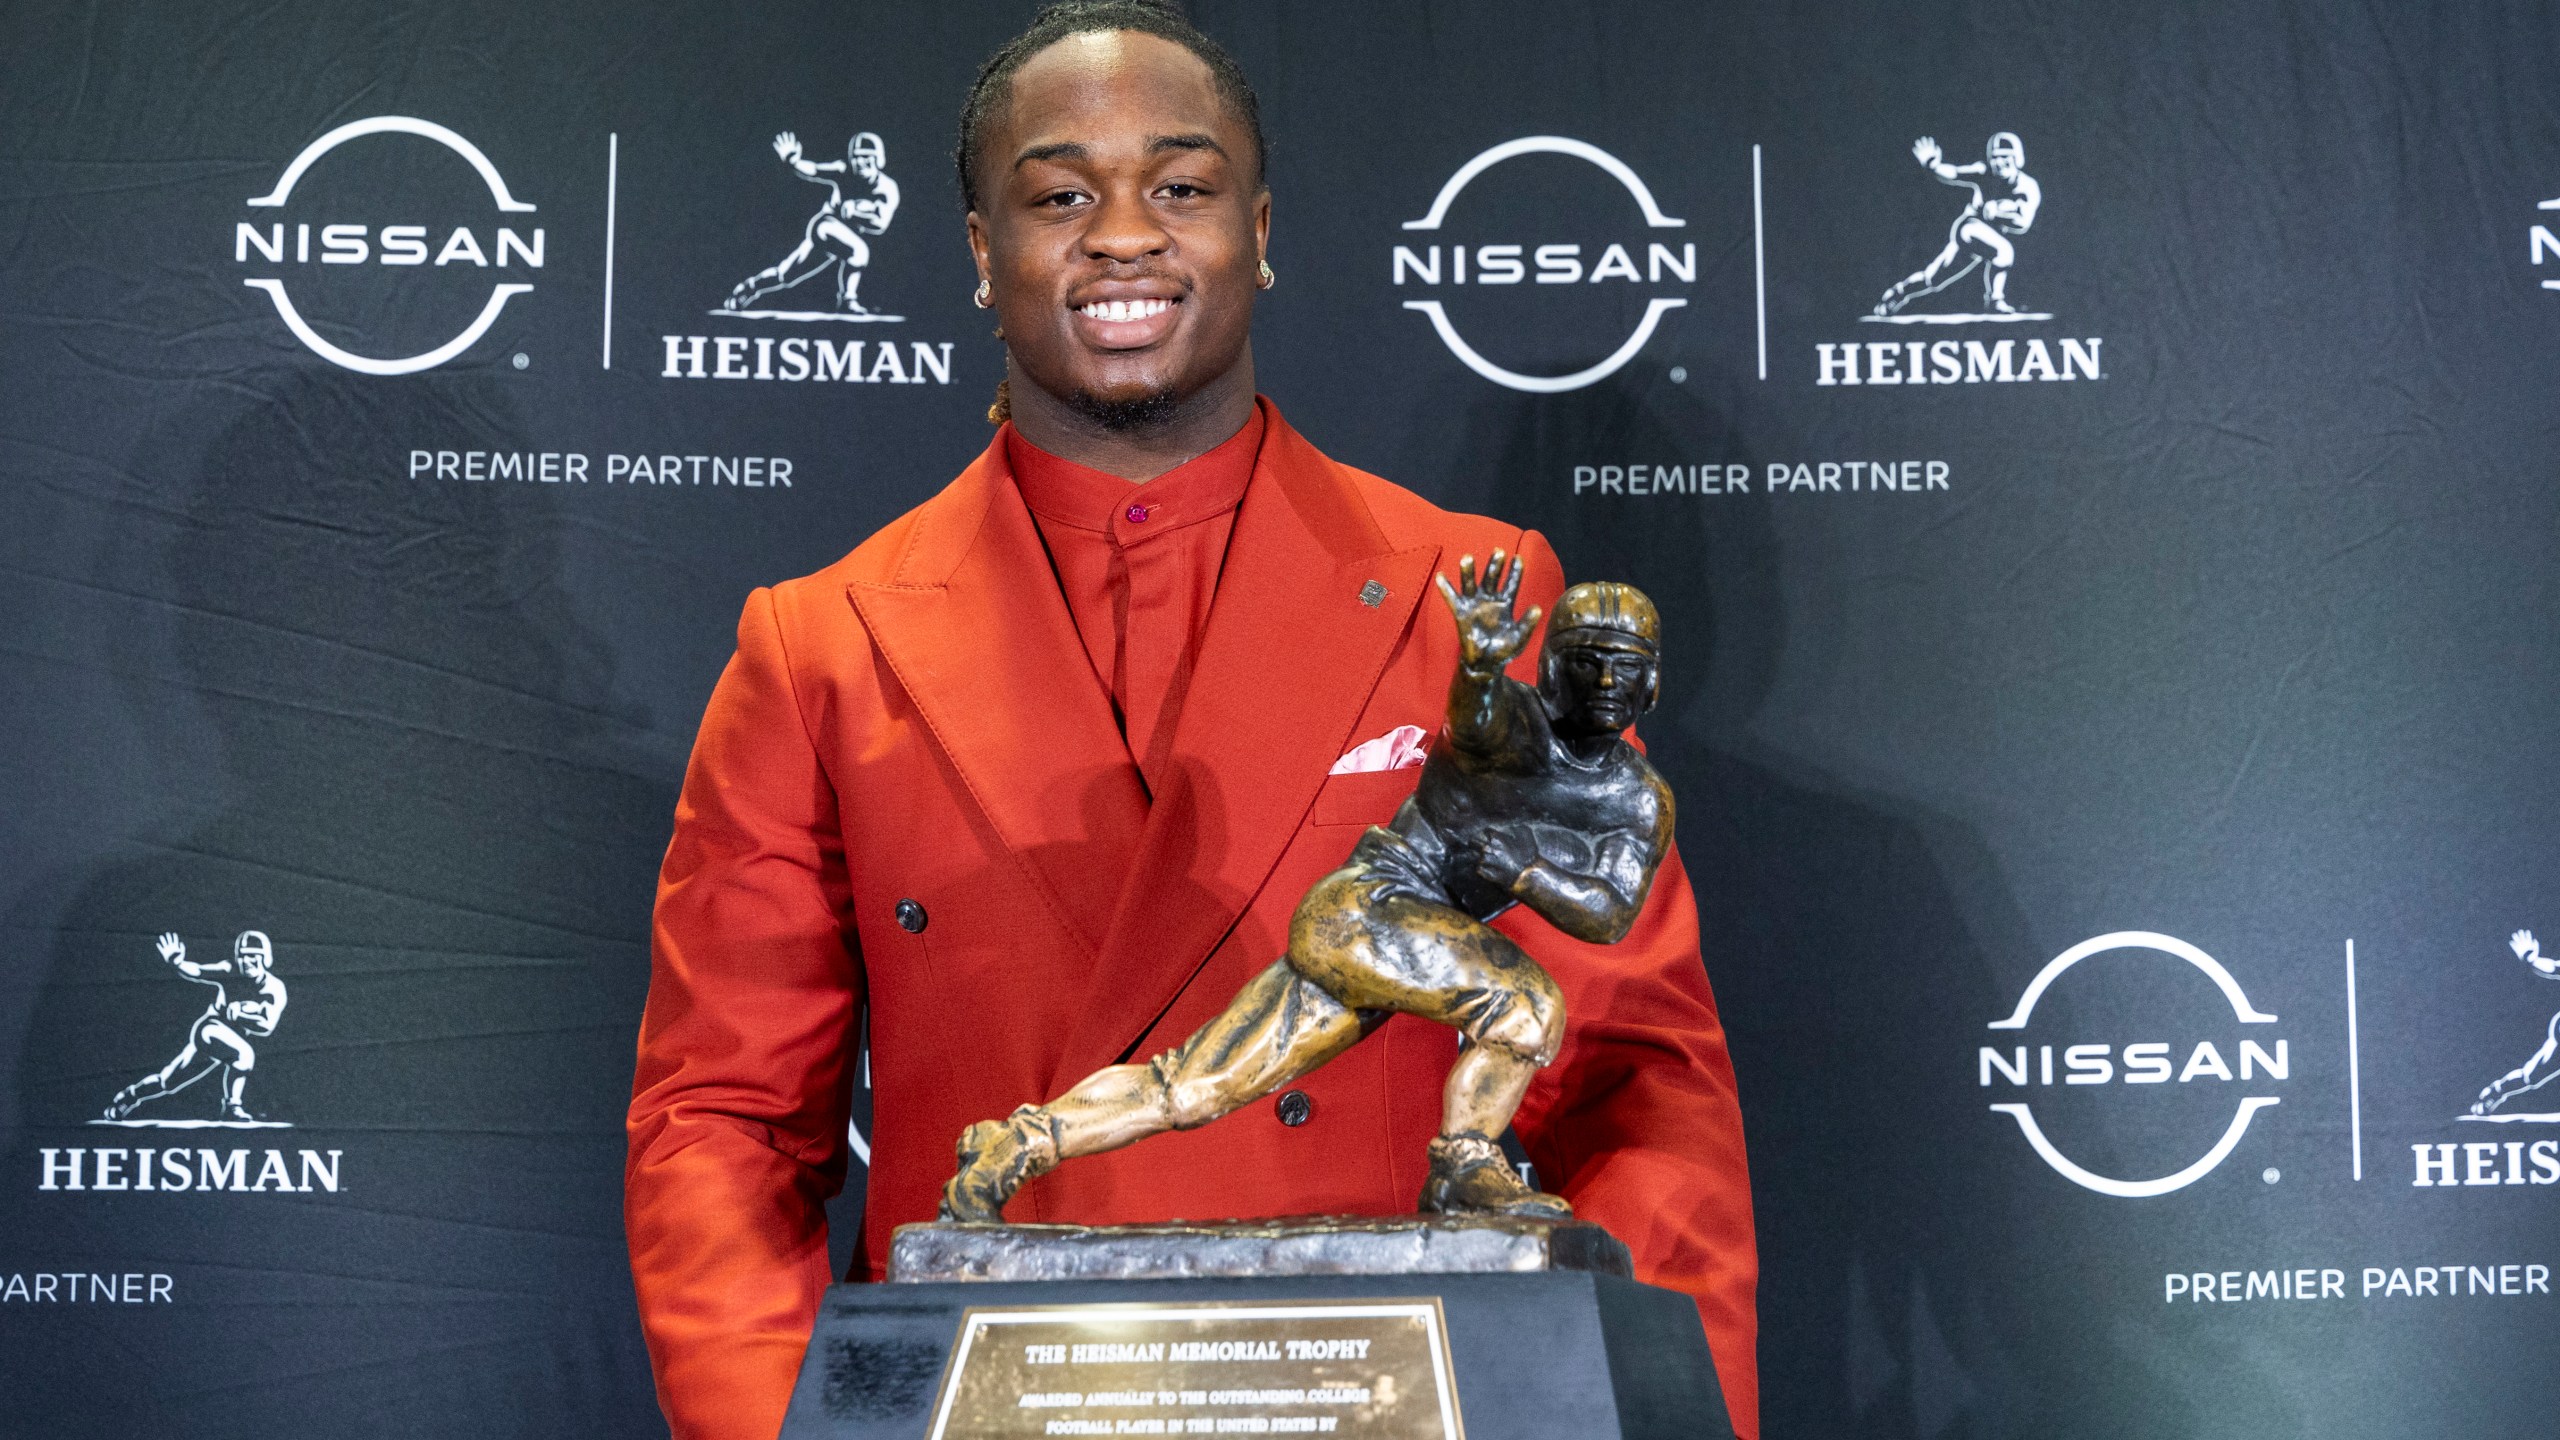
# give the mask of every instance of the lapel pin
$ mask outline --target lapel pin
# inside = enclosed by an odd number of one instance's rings
[[[1371,579],[1365,583],[1359,592],[1358,597],[1363,605],[1372,608],[1380,606],[1389,595],[1389,590],[1379,580]]]

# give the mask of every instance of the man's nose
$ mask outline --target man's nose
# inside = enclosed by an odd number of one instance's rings
[[[1171,239],[1141,195],[1111,191],[1098,198],[1084,237],[1086,252],[1092,257],[1127,263],[1167,250]]]

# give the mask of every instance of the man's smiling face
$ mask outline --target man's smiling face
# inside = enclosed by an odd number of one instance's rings
[[[1270,213],[1250,134],[1221,101],[1206,64],[1177,44],[1136,31],[1075,34],[1037,53],[1011,79],[1010,98],[976,156],[981,203],[969,216],[970,237],[1016,369],[1035,386],[1109,429],[1169,418],[1179,405],[1236,370],[1247,354],[1251,314]]]

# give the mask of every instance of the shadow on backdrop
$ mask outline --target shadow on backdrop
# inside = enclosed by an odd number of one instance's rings
[[[120,675],[122,716],[100,717],[91,769],[154,785],[162,827],[136,834],[107,862],[32,889],[18,922],[53,931],[18,1084],[25,1126],[12,1140],[0,1220],[25,1268],[170,1274],[170,1304],[61,1306],[11,1342],[10,1370],[58,1378],[11,1401],[12,1421],[52,1436],[661,1434],[631,1297],[620,1215],[621,1123],[646,976],[648,910],[675,789],[632,740],[644,715],[613,700],[613,663],[577,619],[563,564],[579,498],[536,483],[409,480],[397,437],[423,433],[523,436],[494,382],[459,373],[392,385],[309,367],[197,426],[213,440],[130,515],[94,581],[155,620],[119,631],[97,662]],[[162,962],[153,937],[176,931],[193,963],[219,960],[250,929],[268,934],[287,999],[242,1088],[249,1112],[292,1129],[116,1128],[88,1124],[121,1088],[177,1053],[214,994]],[[38,1148],[160,1148],[162,1169],[200,1170],[192,1151],[244,1148],[247,1192],[37,1192]],[[208,1120],[218,1114],[220,1075],[137,1107],[137,1120]],[[281,1149],[296,1193],[255,1188],[268,1148]],[[301,1160],[336,1155],[336,1193]],[[145,455],[191,454],[180,426]]]

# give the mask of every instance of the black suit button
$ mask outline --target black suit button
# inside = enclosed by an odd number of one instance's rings
[[[1304,1091],[1290,1090],[1279,1097],[1276,1106],[1277,1117],[1284,1125],[1292,1127],[1302,1126],[1311,1118],[1313,1107],[1311,1099]]]
[[[926,929],[928,917],[924,907],[913,898],[903,898],[896,903],[895,918],[900,927],[911,934],[920,934]]]

